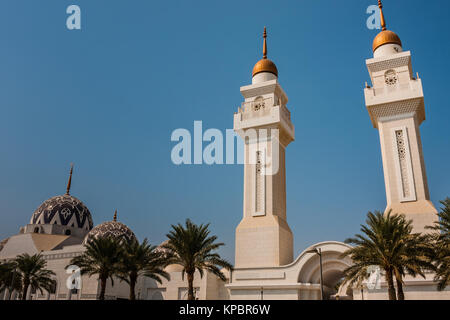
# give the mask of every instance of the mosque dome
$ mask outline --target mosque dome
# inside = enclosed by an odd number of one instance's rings
[[[393,44],[402,47],[402,43],[398,35],[392,31],[386,29],[386,24],[382,8],[383,8],[381,1],[382,0],[378,0],[378,4],[380,11],[380,19],[382,30],[374,39],[372,49],[373,47],[373,52],[374,52],[380,47],[387,44]]]
[[[182,272],[184,268],[182,265],[176,264],[172,264],[168,265],[168,266],[164,268],[164,272],[165,271],[169,273],[174,272]]]
[[[170,264],[165,267],[164,270],[169,273],[174,272],[182,272],[184,268],[182,265],[176,264]],[[169,249],[162,247],[165,245],[169,242],[169,240],[165,240],[165,241],[155,248],[155,251],[160,253],[164,255],[166,257],[169,255],[170,251]]]
[[[383,30],[374,38],[373,45],[373,51],[385,44],[396,44],[400,46],[402,46],[402,42],[397,34],[389,30]]]
[[[264,72],[268,72],[273,74],[276,76],[278,76],[278,71],[276,65],[270,60],[266,58],[262,58],[264,59],[259,60],[255,65],[252,72],[252,76],[254,76],[259,73]]]
[[[114,220],[102,223],[93,228],[86,236],[83,242],[84,245],[93,239],[104,238],[110,238],[115,239],[122,242],[123,241],[129,242],[137,240],[136,236],[129,227],[124,224],[117,221],[117,210],[114,215]]]
[[[46,224],[59,225],[84,229],[90,231],[93,227],[93,223],[90,211],[83,203],[83,202],[69,194],[71,183],[73,169],[73,165],[71,168],[66,194],[53,197],[43,202],[34,212],[30,220],[30,224]]]
[[[252,77],[253,77],[258,74],[264,72],[272,73],[273,75],[278,76],[278,71],[276,66],[274,62],[268,59],[267,58],[267,46],[266,37],[267,39],[266,27],[264,27],[264,31],[263,35],[264,39],[263,46],[263,59],[259,60],[255,65],[252,72]]]
[[[53,224],[79,228],[90,230],[93,228],[93,223],[90,211],[80,200],[68,194],[56,196],[49,199],[42,203],[39,207],[33,214],[30,221],[30,224]]]
[[[168,256],[170,252],[171,251],[163,246],[167,245],[169,242],[169,240],[165,240],[159,245],[155,248],[155,251],[162,254],[166,256]]]

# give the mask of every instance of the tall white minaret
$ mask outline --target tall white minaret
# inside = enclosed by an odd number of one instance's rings
[[[413,74],[410,51],[403,51],[400,39],[394,32],[387,30],[380,0],[378,2],[380,13],[382,30],[375,38],[373,42],[374,57],[366,61],[373,87],[366,86],[364,90],[366,104],[373,126],[379,130],[387,200],[386,212],[392,209],[393,213],[405,214],[407,218],[413,220],[414,231],[419,232],[425,231],[425,226],[433,224],[437,219],[437,211],[430,200],[422,148],[419,126],[425,119],[424,99],[421,80]]]
[[[264,30],[263,59],[257,62],[253,69],[252,78],[252,84],[239,88],[245,100],[234,116],[234,129],[244,141],[244,189],[243,218],[236,229],[236,249],[235,264],[236,268],[257,267],[270,267],[284,265],[293,261],[293,236],[286,219],[285,148],[294,138],[294,128],[290,119],[290,113],[286,106],[288,99],[278,81],[278,71],[274,63],[267,58],[266,28]]]

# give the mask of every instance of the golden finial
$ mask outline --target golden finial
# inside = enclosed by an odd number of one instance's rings
[[[72,175],[73,171],[73,163],[71,163],[70,173],[68,182],[66,191],[66,195],[69,195],[71,186]]]
[[[253,69],[252,73],[252,77],[259,73],[266,72],[267,72],[271,73],[278,77],[278,71],[275,65],[272,61],[267,58],[267,42],[266,40],[267,36],[266,27],[264,27],[263,38],[263,58],[256,63]]]
[[[113,217],[113,221],[117,221],[117,209],[116,209]]]
[[[267,46],[266,37],[267,39],[266,27],[264,27],[263,38],[264,38],[263,45],[263,59],[267,59]]]
[[[383,31],[386,30],[386,25],[383,12],[382,10],[383,6],[381,2],[381,0],[378,0],[378,6],[380,10],[380,18],[381,26]]]
[[[373,52],[375,52],[377,48],[381,47],[382,45],[389,44],[395,44],[401,47],[402,45],[401,41],[398,35],[391,31],[387,30],[384,15],[382,10],[383,6],[382,5],[381,0],[378,0],[378,4],[380,11],[380,19],[382,30],[382,31],[378,33],[373,42],[372,49],[373,47]]]

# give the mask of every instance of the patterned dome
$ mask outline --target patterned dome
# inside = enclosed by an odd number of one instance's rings
[[[169,264],[171,265],[167,265],[164,269],[165,271],[170,273],[173,272],[182,272],[184,268],[182,265],[176,264]],[[162,247],[165,245],[169,242],[169,240],[165,240],[165,241],[155,248],[155,251],[160,253],[163,254],[164,257],[167,258],[170,252],[170,250],[166,248]]]
[[[85,230],[91,230],[93,227],[93,223],[90,211],[80,200],[66,193],[65,195],[57,196],[51,198],[45,201],[33,214],[30,221],[30,224],[54,224],[72,227],[81,228]]]
[[[85,244],[93,239],[102,238],[113,238],[121,241],[125,240],[125,241],[129,242],[137,240],[136,237],[129,227],[122,223],[116,221],[116,213],[114,216],[114,220],[112,221],[105,222],[93,228],[86,236],[83,242]]]
[[[155,252],[161,253],[163,255],[167,257],[169,255],[170,251],[169,249],[162,247],[170,242],[168,241],[170,240],[166,240],[163,242],[155,248]]]

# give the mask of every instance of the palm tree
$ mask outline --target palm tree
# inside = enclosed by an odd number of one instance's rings
[[[378,266],[384,271],[386,280],[388,285],[388,294],[390,300],[404,300],[403,287],[403,278],[406,273],[416,276],[418,274],[424,277],[423,270],[432,267],[425,254],[426,248],[425,238],[417,234],[411,234],[412,230],[411,221],[406,221],[403,215],[392,215],[390,211],[385,215],[380,212],[376,211],[367,213],[366,225],[361,225],[361,230],[364,235],[357,234],[354,238],[349,238],[344,242],[356,245],[348,250],[341,256],[350,256],[354,264],[344,271],[345,277],[345,282],[361,285],[362,281],[368,277],[368,269],[372,266]],[[397,297],[394,283],[394,276],[395,276],[398,294]]]
[[[46,261],[41,254],[37,254],[30,256],[27,252],[18,256],[14,260],[14,264],[17,275],[21,281],[22,291],[22,300],[26,300],[28,289],[30,285],[32,290],[39,290],[42,295],[43,289],[50,291],[53,286],[55,285],[56,281],[51,277],[55,275],[53,271],[46,269]]]
[[[5,262],[4,263],[0,263],[0,291],[2,291],[10,286],[12,282],[12,277],[14,270],[14,264]]]
[[[197,270],[202,278],[205,270],[209,271],[224,281],[227,279],[218,267],[224,267],[231,271],[233,266],[225,260],[221,258],[219,254],[214,252],[216,250],[225,243],[216,243],[217,236],[210,236],[209,224],[205,224],[196,225],[187,219],[184,227],[180,224],[176,225],[172,225],[172,229],[167,236],[169,240],[160,247],[168,251],[168,262],[174,264],[178,264],[183,267],[182,274],[182,278],[184,281],[184,275],[187,274],[188,286],[188,300],[195,300],[194,294],[193,285],[195,271]]]
[[[20,278],[17,274],[16,270],[16,266],[14,262],[5,262],[0,264],[0,292],[4,290],[8,289],[10,297],[11,295],[13,290],[21,291],[21,282]],[[6,295],[5,298],[6,300]]]
[[[403,289],[403,277],[408,274],[414,277],[418,275],[425,278],[424,270],[434,270],[435,268],[428,256],[433,253],[429,245],[428,236],[417,233],[412,234],[412,221],[408,221],[401,219],[398,227],[403,235],[403,239],[401,240],[393,257],[396,259],[394,263],[394,272],[396,280],[397,292],[397,300],[405,300]]]
[[[105,299],[106,282],[109,277],[113,286],[114,284],[113,276],[119,273],[122,251],[121,243],[111,238],[94,238],[85,245],[86,250],[80,255],[73,258],[69,264],[79,266],[81,275],[88,274],[89,276],[98,275],[98,279],[100,280],[101,287],[100,294],[98,298],[100,301]]]
[[[436,225],[427,227],[428,229],[435,230],[435,234],[431,235],[432,241],[431,241],[434,251],[432,258],[436,264],[436,268],[435,281],[438,281],[438,290],[444,290],[450,283],[450,198],[447,197],[444,201],[440,201],[443,206],[438,214],[440,220],[434,223]]]
[[[120,263],[120,272],[118,276],[121,280],[126,281],[130,287],[130,293],[129,300],[136,300],[135,291],[135,287],[138,277],[142,275],[151,278],[160,283],[161,283],[161,276],[169,280],[170,278],[169,274],[163,270],[167,264],[162,252],[158,251],[156,246],[152,246],[148,244],[148,240],[146,238],[141,244],[136,240],[124,243],[124,248]]]

